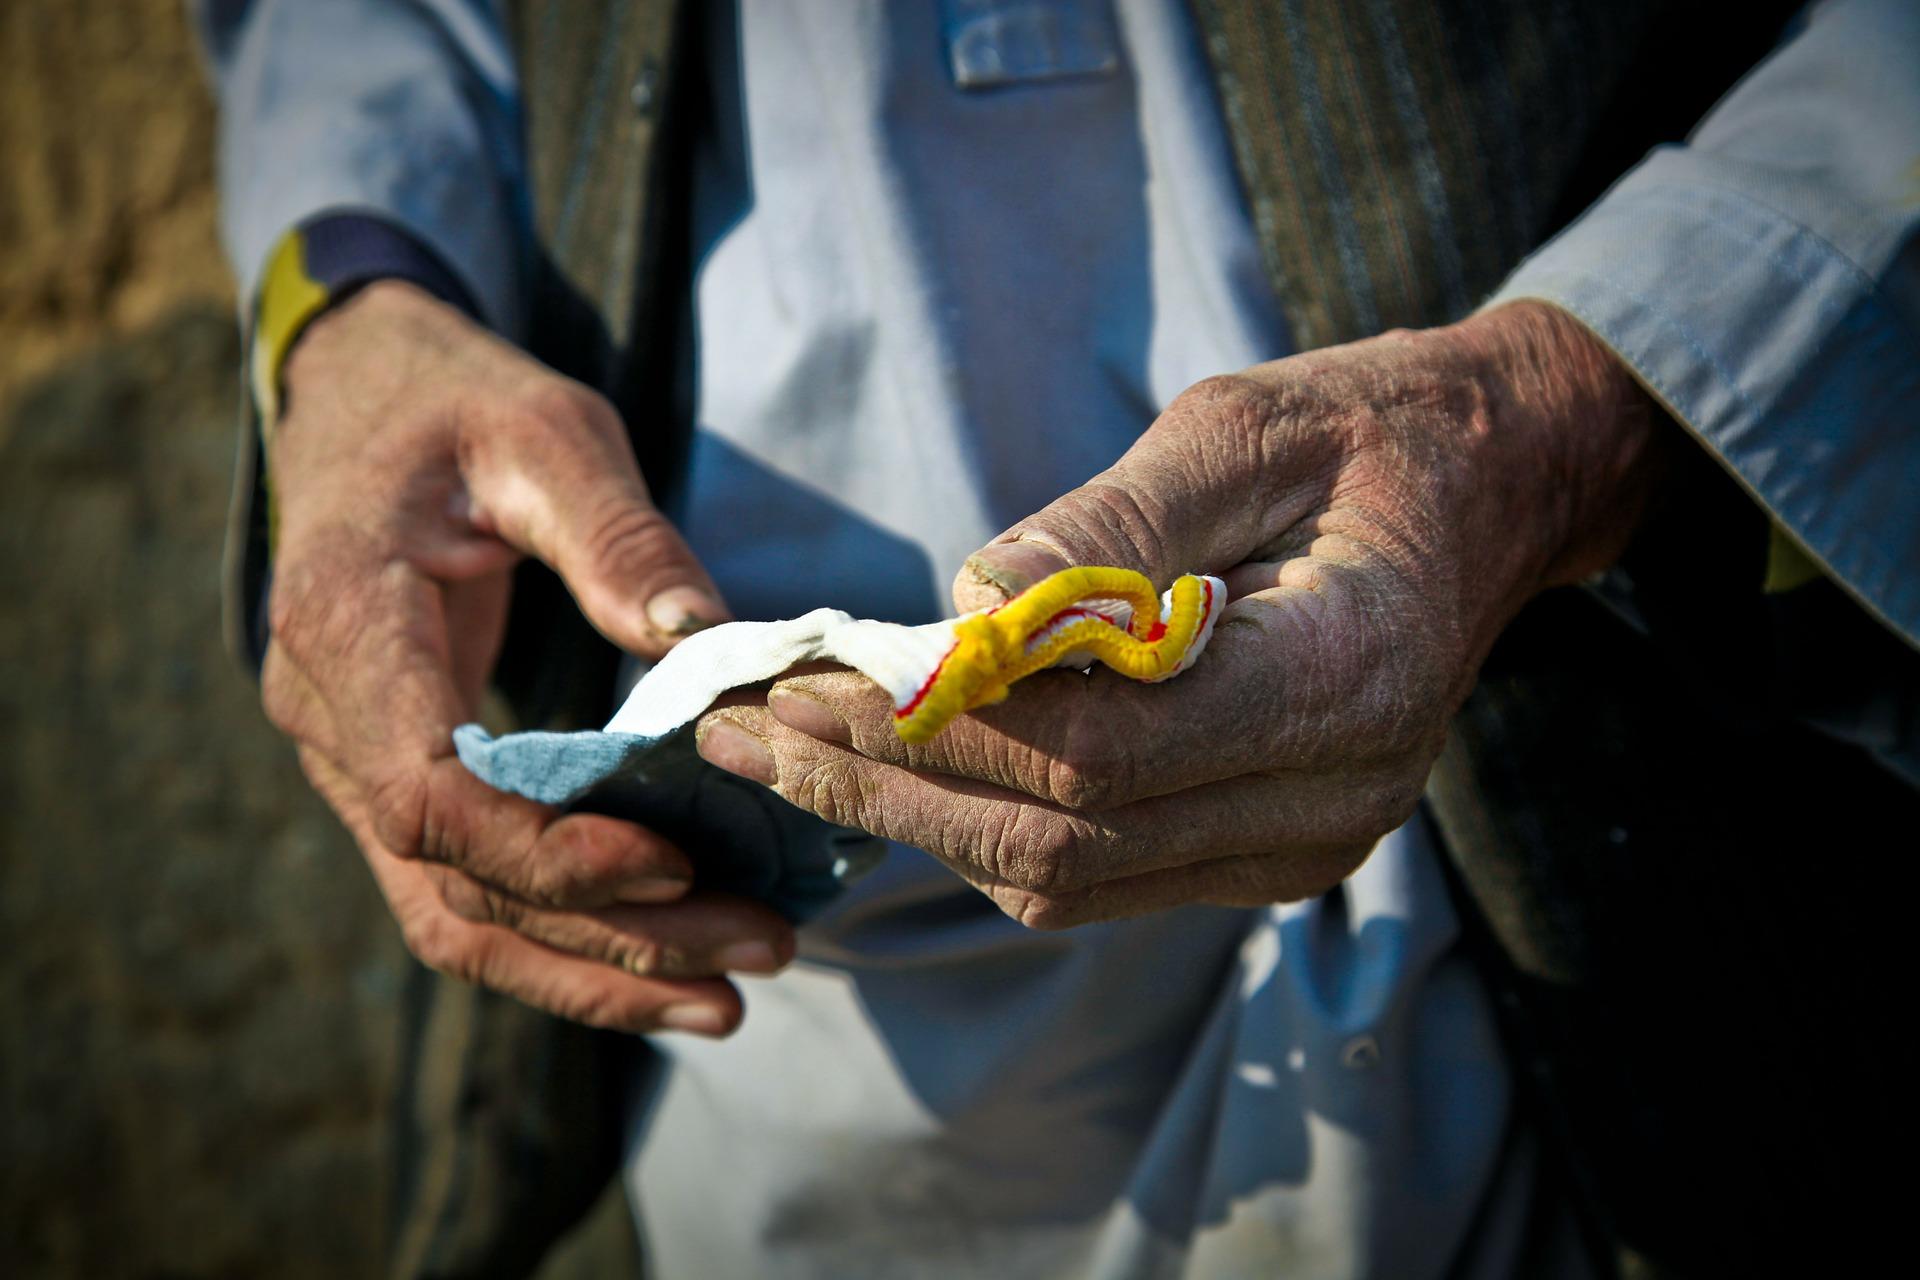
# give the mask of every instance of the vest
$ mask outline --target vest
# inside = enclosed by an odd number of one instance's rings
[[[1428,785],[1468,934],[1497,999],[1526,1110],[1548,1134],[1602,1273],[1643,1276],[1755,1272],[1818,1248],[1828,1271],[1880,1223],[1867,1148],[1899,1076],[1862,980],[1895,930],[1839,878],[1808,874],[1809,861],[1854,855],[1869,821],[1920,832],[1915,793],[1855,753],[1741,696],[1767,684],[1767,660],[1711,662],[1767,629],[1757,592],[1767,533],[1758,512],[1704,459],[1682,479],[1681,515],[1656,518],[1630,556],[1657,569],[1675,538],[1718,549],[1693,561],[1753,567],[1740,582],[1677,584],[1675,609],[1645,637],[1575,590],[1548,593],[1526,609],[1492,653]],[[1677,139],[1770,47],[1795,4],[1720,6],[1633,0],[1189,0],[1212,66],[1246,197],[1276,295],[1302,349],[1458,319],[1653,146]],[[702,23],[676,0],[524,0],[513,7],[531,178],[535,354],[610,395],[623,411],[650,484],[670,511],[689,430],[687,144]],[[397,1270],[404,1274],[523,1274],[600,1192],[619,1158],[612,1105],[633,1066],[634,1044],[552,1020],[505,999],[423,977],[399,1189]],[[604,717],[616,656],[580,619],[552,574],[524,566],[498,683],[524,727],[581,728]],[[1830,963],[1787,963],[1777,938],[1814,928],[1832,931]],[[1869,625],[1836,635],[1836,647],[1892,640]]]

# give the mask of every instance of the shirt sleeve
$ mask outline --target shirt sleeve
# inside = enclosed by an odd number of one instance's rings
[[[1792,571],[1798,553],[1910,646],[1920,646],[1920,70],[1920,5],[1908,0],[1828,0],[1807,9],[1778,48],[1723,99],[1684,144],[1659,148],[1558,237],[1527,259],[1489,303],[1539,299],[1566,309],[1604,340],[1774,521],[1777,545],[1769,567],[1769,589],[1788,589],[1813,574]]]
[[[267,609],[276,521],[264,445],[277,419],[280,364],[305,324],[360,285],[379,278],[408,279],[467,311],[512,340],[522,337],[531,240],[520,133],[517,78],[506,38],[502,0],[188,0],[220,101],[221,230],[243,299],[248,375],[223,571],[224,627],[233,653],[257,673],[268,645]]]
[[[222,232],[243,296],[251,306],[290,233],[320,225],[332,249],[328,268],[340,280],[450,272],[453,282],[439,292],[463,295],[489,326],[513,338],[521,331],[527,217],[516,78],[499,0],[192,0],[192,11],[221,101]],[[364,265],[352,257],[363,248],[371,257]]]

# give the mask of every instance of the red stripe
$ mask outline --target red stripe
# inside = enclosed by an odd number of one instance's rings
[[[958,649],[957,639],[955,645],[946,652],[920,686],[909,702],[895,711],[893,716],[898,720],[908,718],[920,705],[936,682],[948,659]]]

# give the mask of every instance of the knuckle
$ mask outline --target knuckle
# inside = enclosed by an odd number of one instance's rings
[[[1204,378],[1188,387],[1175,398],[1171,405],[1187,412],[1201,411],[1211,415],[1239,411],[1248,406],[1263,403],[1267,394],[1258,382],[1240,373],[1223,373]]]
[[[618,416],[610,401],[592,388],[571,379],[555,376],[544,376],[536,379],[520,393],[516,406],[520,420],[538,430],[578,430],[583,425],[599,431],[618,423]]]
[[[536,840],[521,859],[529,897],[543,905],[558,907],[599,902],[604,899],[607,890],[618,881],[624,869],[623,850],[611,837],[590,838],[577,835],[556,851],[551,841]]]
[[[1060,805],[1080,812],[1111,808],[1137,794],[1137,764],[1131,752],[1116,745],[1110,732],[1102,733],[1099,726],[1076,718],[1061,750],[1047,762],[1046,794]]]
[[[373,823],[375,833],[386,848],[400,858],[415,858],[427,853],[426,826],[429,788],[425,779],[410,770],[391,774],[373,784],[367,794],[368,811]]]
[[[276,569],[267,604],[267,623],[273,642],[296,655],[310,652],[323,615],[317,607],[321,594],[317,579],[321,576],[303,562],[282,562]]]
[[[1397,828],[1411,818],[1417,809],[1424,794],[1426,778],[1424,770],[1417,773],[1402,774],[1383,789],[1381,799],[1386,821],[1381,833]]]
[[[1038,932],[1055,932],[1070,928],[1081,922],[1079,912],[1067,899],[1046,893],[1018,892],[1000,895],[998,903],[1007,914],[1023,927]]]
[[[504,894],[463,876],[452,874],[437,876],[437,889],[442,900],[457,918],[473,924],[515,927],[524,915],[520,905]]]
[[[583,542],[589,554],[600,562],[643,566],[655,563],[677,550],[678,536],[666,519],[639,494],[622,487],[600,500],[598,510],[589,516]]]
[[[572,995],[564,1001],[556,1003],[552,1011],[570,1020],[599,1028],[622,1028],[639,1029],[639,1024],[650,1022],[646,1019],[635,1020],[630,1000],[616,991],[603,989],[588,989]]]
[[[1101,808],[1111,801],[1113,788],[1109,777],[1096,768],[1090,769],[1080,758],[1056,757],[1047,763],[1046,794],[1057,803],[1070,809],[1083,810]]]
[[[1161,420],[1182,442],[1187,485],[1233,490],[1289,472],[1295,468],[1276,465],[1284,461],[1284,432],[1276,428],[1287,418],[1287,409],[1273,390],[1245,374],[1226,374],[1203,379],[1178,396]]]
[[[402,922],[402,938],[407,950],[422,964],[434,971],[464,978],[467,965],[465,952],[445,922],[429,914],[417,914]]]
[[[1205,422],[1213,430],[1263,437],[1277,416],[1279,407],[1273,394],[1261,383],[1242,374],[1222,374],[1209,377],[1194,384],[1177,397],[1170,409],[1177,411],[1177,418]]]
[[[301,737],[305,726],[303,701],[289,679],[270,672],[261,684],[261,697],[263,710],[269,722],[284,735],[296,738]]]
[[[1087,836],[1082,824],[1031,806],[1018,806],[1002,824],[982,859],[997,878],[1018,888],[1043,895],[1069,887]]]
[[[683,959],[656,939],[645,937],[627,939],[617,960],[629,972],[642,977],[665,974],[685,967]]]
[[[858,770],[844,759],[829,756],[809,761],[797,762],[788,794],[793,803],[812,812],[827,822],[844,826],[863,827],[867,806]]]

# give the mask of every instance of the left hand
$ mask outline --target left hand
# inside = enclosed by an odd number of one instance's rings
[[[1016,687],[1007,701],[960,718],[928,744],[909,747],[894,734],[889,698],[856,672],[803,676],[774,685],[765,707],[712,711],[698,727],[701,754],[827,819],[929,850],[1028,926],[1053,928],[1187,904],[1255,905],[1319,895],[1355,870],[1376,841],[1412,814],[1451,719],[1497,634],[1530,595],[1603,569],[1621,552],[1658,478],[1666,446],[1650,401],[1606,348],[1561,311],[1519,302],[1435,331],[1397,332],[1204,381],[1182,394],[1114,467],[1003,534],[967,562],[953,592],[961,610],[993,604],[1059,568],[1085,563],[1138,567],[1162,587],[1186,570],[1223,575],[1233,598],[1199,664],[1166,684],[1134,684],[1107,670],[1041,672]]]

